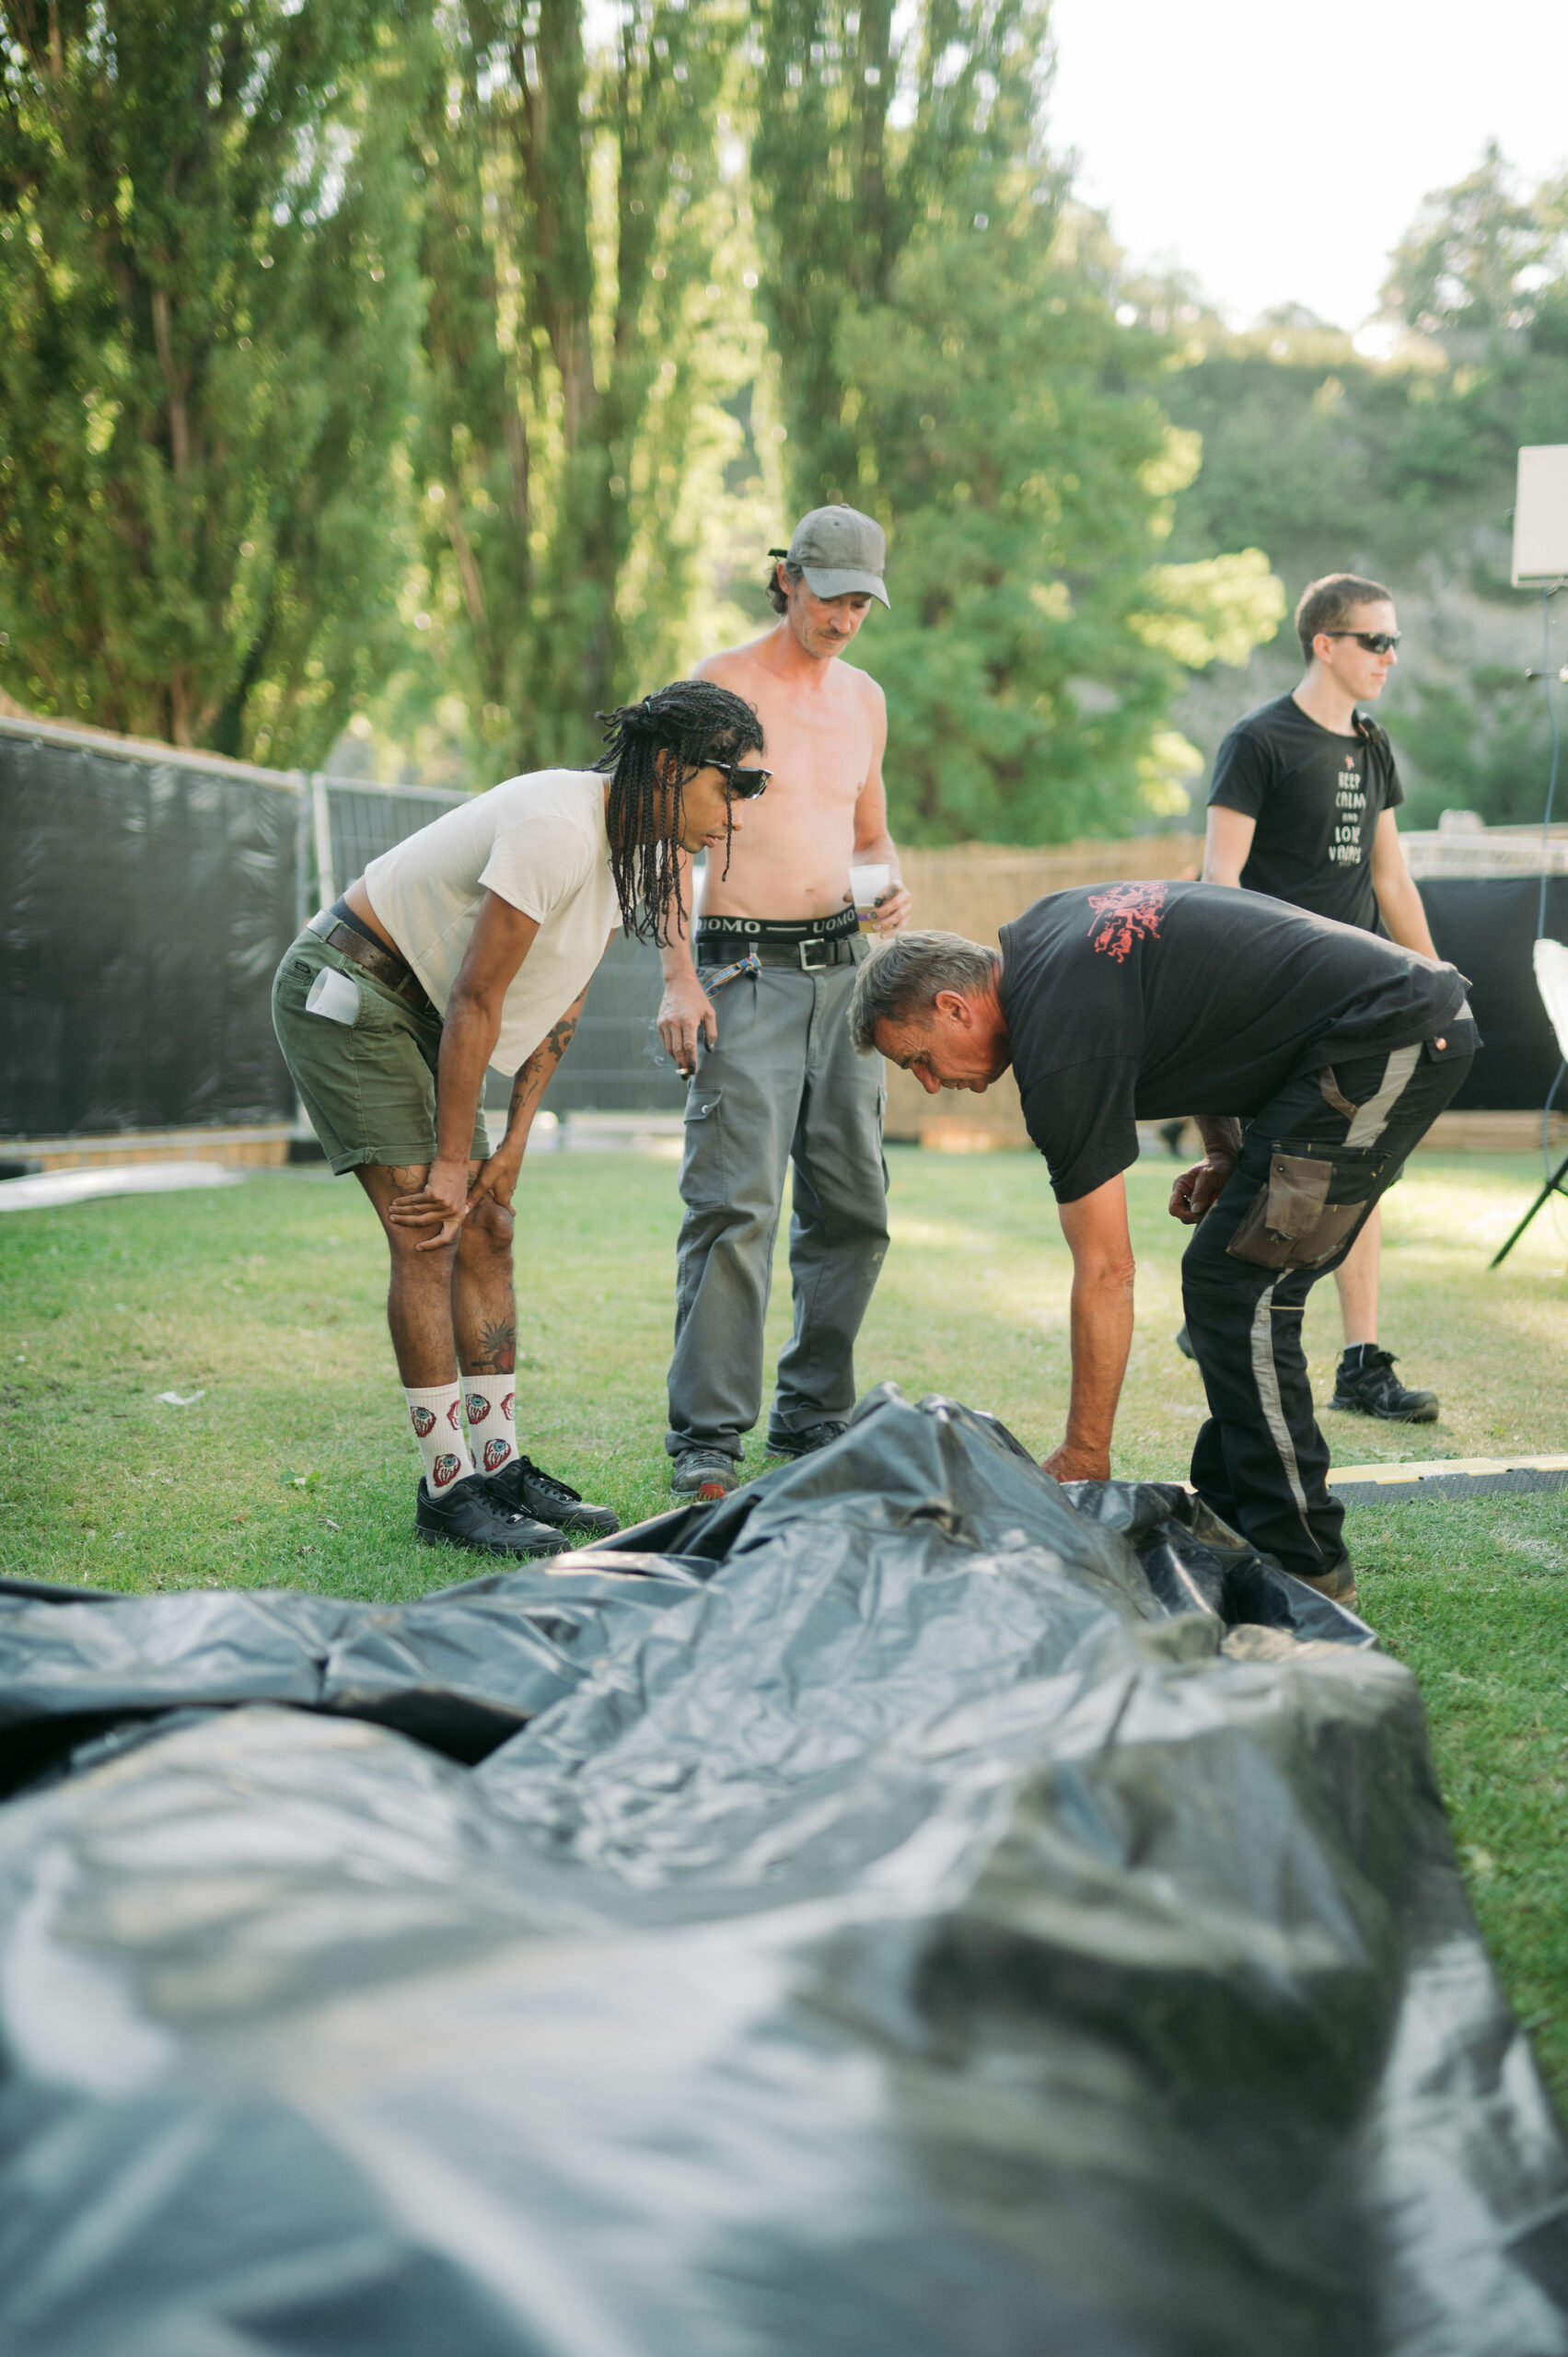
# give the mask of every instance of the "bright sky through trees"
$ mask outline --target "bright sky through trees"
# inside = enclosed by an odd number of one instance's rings
[[[1378,0],[1376,6],[1301,10],[1239,0],[1052,0],[1059,70],[1048,123],[1051,147],[1079,150],[1079,194],[1109,213],[1111,232],[1136,261],[1172,260],[1241,325],[1276,305],[1294,301],[1353,331],[1376,310],[1388,257],[1429,191],[1462,180],[1492,137],[1530,185],[1568,166],[1568,8],[1563,0],[1514,0],[1482,12],[1450,0]]]

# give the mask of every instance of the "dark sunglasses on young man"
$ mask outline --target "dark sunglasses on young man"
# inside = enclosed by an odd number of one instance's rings
[[[1363,649],[1374,655],[1380,656],[1397,651],[1400,642],[1400,634],[1379,632],[1367,632],[1346,630],[1333,630],[1320,633],[1334,638],[1353,638]]]
[[[771,769],[711,759],[705,765],[716,769],[726,780],[727,793],[735,798],[746,800],[756,798],[763,792],[772,774]]]

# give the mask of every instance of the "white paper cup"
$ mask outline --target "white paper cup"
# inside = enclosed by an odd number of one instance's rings
[[[879,897],[886,893],[889,886],[891,871],[889,864],[852,865],[849,870],[849,882],[860,932],[865,934],[876,930],[876,904]]]

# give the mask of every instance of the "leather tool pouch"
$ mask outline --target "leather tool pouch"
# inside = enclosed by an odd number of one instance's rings
[[[1308,1268],[1321,1264],[1338,1251],[1365,1210],[1365,1201],[1331,1204],[1327,1201],[1335,1166],[1327,1159],[1276,1154],[1271,1157],[1268,1178],[1246,1211],[1226,1250],[1233,1256],[1266,1268]]]

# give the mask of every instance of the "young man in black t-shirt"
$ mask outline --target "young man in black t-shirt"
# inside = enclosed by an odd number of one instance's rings
[[[1210,794],[1202,880],[1260,892],[1391,939],[1429,958],[1435,954],[1418,891],[1409,872],[1393,814],[1404,795],[1387,734],[1356,708],[1377,698],[1397,658],[1397,620],[1392,600],[1381,584],[1352,575],[1334,575],[1308,586],[1295,617],[1307,669],[1295,690],[1244,717],[1220,745]],[[1331,1406],[1401,1422],[1431,1422],[1439,1412],[1434,1392],[1403,1387],[1377,1340],[1380,1218],[1376,1209],[1336,1276],[1345,1341]]]
[[[1002,955],[945,933],[905,934],[860,970],[850,1016],[858,1047],[888,1055],[926,1087],[983,1090],[1012,1064],[1031,1136],[1046,1158],[1073,1259],[1072,1390],[1065,1439],[1045,1466],[1059,1480],[1110,1478],[1109,1440],[1132,1331],[1132,1266],[1122,1172],[1138,1155],[1137,1122],[1191,1112],[1203,1133],[1205,1160],[1176,1180],[1169,1210],[1196,1232],[1183,1258],[1183,1302],[1211,1411],[1191,1458],[1192,1483],[1219,1516],[1336,1601],[1354,1601],[1340,1506],[1326,1488],[1329,1453],[1315,1421],[1300,1335],[1303,1304],[1316,1278],[1336,1268],[1412,1147],[1465,1076],[1476,1042],[1461,975],[1376,936],[1260,896],[1154,880],[1084,888],[1047,896],[1001,931]]]

